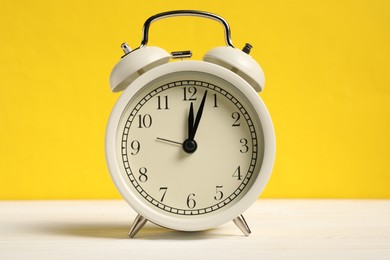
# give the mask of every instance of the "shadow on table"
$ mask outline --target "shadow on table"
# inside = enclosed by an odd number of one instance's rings
[[[89,223],[59,223],[55,225],[52,223],[49,225],[42,225],[33,229],[41,233],[48,233],[52,235],[85,237],[120,239],[132,239],[127,236],[130,226],[130,225],[103,224]],[[135,237],[135,239],[146,239],[150,240],[159,239],[186,240],[193,240],[217,238],[217,237],[240,236],[238,231],[236,236],[234,234],[224,233],[222,229],[214,229],[202,231],[195,231],[191,232],[177,231],[157,226],[151,223],[147,223],[139,232]]]

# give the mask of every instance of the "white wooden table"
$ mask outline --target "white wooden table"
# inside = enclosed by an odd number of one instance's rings
[[[237,227],[231,222],[214,229],[202,232],[179,232],[162,228],[149,223],[138,233],[135,239],[128,239],[127,233],[132,220],[136,215],[123,200],[101,201],[0,201],[0,260],[25,259],[179,259],[293,259],[390,259],[390,200],[263,200],[256,202],[244,215],[253,233],[246,238]]]

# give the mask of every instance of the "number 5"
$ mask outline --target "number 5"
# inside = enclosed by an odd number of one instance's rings
[[[222,199],[223,197],[223,192],[220,190],[224,187],[222,186],[216,186],[216,196],[215,194],[214,199],[218,201]]]

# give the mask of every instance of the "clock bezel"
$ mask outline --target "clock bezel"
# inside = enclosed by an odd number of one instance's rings
[[[255,90],[243,79],[231,71],[220,66],[211,63],[199,61],[179,61],[165,64],[146,72],[130,84],[125,90],[116,103],[111,113],[107,127],[105,140],[106,158],[109,170],[114,183],[122,196],[135,211],[150,221],[162,226],[178,230],[189,231],[203,230],[218,226],[231,220],[237,217],[253,204],[262,192],[270,177],[273,166],[275,154],[275,138],[274,131],[271,119],[267,109]],[[171,215],[154,209],[149,203],[142,200],[138,197],[128,185],[126,180],[122,176],[116,150],[116,139],[120,118],[129,101],[145,86],[151,82],[161,77],[171,73],[179,73],[181,72],[200,72],[210,74],[225,79],[235,86],[249,101],[254,109],[263,128],[264,142],[264,157],[260,168],[256,178],[253,184],[242,198],[227,209],[220,212],[216,212],[210,215],[206,214],[192,218],[184,218]]]

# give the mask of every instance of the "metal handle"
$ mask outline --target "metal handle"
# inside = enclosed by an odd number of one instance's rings
[[[175,10],[173,11],[163,12],[150,17],[145,21],[143,29],[143,38],[141,42],[141,44],[139,48],[146,46],[148,42],[148,39],[149,29],[152,22],[165,18],[173,17],[178,16],[196,16],[200,17],[207,18],[220,22],[223,25],[225,34],[225,39],[226,45],[234,48],[234,47],[231,40],[231,33],[230,28],[226,20],[225,20],[221,17],[215,14],[207,12],[202,11],[190,10]]]

